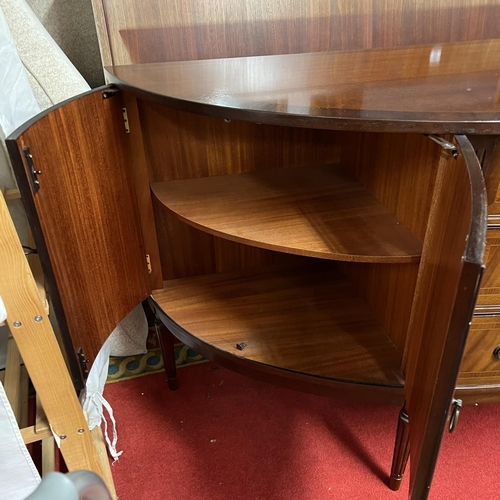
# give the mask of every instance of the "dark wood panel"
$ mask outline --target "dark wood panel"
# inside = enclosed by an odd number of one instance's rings
[[[150,0],[138,3],[133,0],[93,0],[104,64],[123,64],[273,54],[396,47],[420,44],[438,44],[447,42],[495,38],[500,37],[500,29],[496,21],[500,14],[500,5],[496,2],[478,2],[474,0],[456,0],[452,3],[446,0],[398,0],[373,2],[369,0],[339,0],[304,2],[286,0],[239,2],[232,0],[172,0],[167,8],[159,0]]]
[[[216,263],[214,245],[214,237],[185,224],[166,212],[158,201],[153,196],[153,202],[163,275],[164,279],[169,279],[213,273],[216,271]]]
[[[442,151],[438,145],[424,136],[411,134],[340,133],[340,140],[342,144],[341,160],[374,195],[423,241],[425,236],[434,188],[436,174]],[[363,296],[396,345],[403,351],[405,346],[418,269],[418,265],[406,266],[389,266],[388,265],[345,265],[341,268],[356,284],[358,292]]]
[[[304,259],[301,266],[278,266],[167,281],[164,289],[153,291],[153,298],[171,320],[205,345],[249,362],[324,378],[373,385],[400,387],[402,383],[400,368],[401,355],[364,303],[332,262]],[[235,346],[242,342],[247,345],[241,351]]]
[[[408,264],[380,264],[352,263],[339,263],[343,272],[350,278],[358,293],[365,301],[399,350],[404,352],[412,306],[419,265],[418,263]]]
[[[155,182],[256,171],[275,168],[331,163],[339,161],[341,145],[334,132],[264,125],[239,121],[227,122],[223,120],[180,111],[140,99],[139,106],[147,159],[152,169]]]
[[[334,132],[307,129],[278,127],[235,121],[227,123],[223,120],[177,111],[153,102],[139,101],[139,108],[144,140],[147,162],[151,169],[153,180],[166,181],[263,170],[273,168],[301,166],[307,164],[324,164],[338,161],[341,146]],[[156,205],[155,213],[164,279],[168,279],[233,269],[240,263],[243,268],[253,265],[264,265],[284,258],[270,251],[255,248],[251,249],[233,242],[227,242],[199,232],[181,223]]]
[[[188,224],[212,234],[238,242],[259,247],[293,254],[337,260],[365,262],[407,262],[418,261],[421,251],[421,242],[341,165],[331,164],[325,166],[266,170],[258,173],[238,174],[156,183],[151,186],[153,193],[166,209]]]
[[[228,272],[253,268],[266,265],[291,263],[300,261],[300,257],[293,255],[261,249],[256,247],[244,245],[225,239],[213,237],[215,254],[216,272]]]
[[[150,188],[150,183],[153,179],[152,170],[146,159],[141,125],[137,105],[136,99],[129,95],[125,94],[123,96],[127,112],[127,119],[130,132],[130,136],[127,142],[128,149],[126,154],[130,157],[131,172],[137,196],[137,204],[141,225],[141,232],[144,243],[145,251],[149,256],[151,270],[149,275],[150,287],[155,288],[160,287],[163,280],[162,268],[161,268],[159,252]]]
[[[122,103],[120,94],[104,100],[101,91],[97,90],[48,111],[14,134],[8,142],[19,184],[23,186],[23,198],[31,198],[37,213],[31,215],[37,245],[46,246],[48,254],[43,256],[44,272],[50,274],[53,270],[56,289],[50,290],[51,294],[60,298],[64,315],[75,349],[82,347],[86,358],[92,361],[110,333],[129,311],[148,296],[150,289],[135,192],[131,179],[127,154],[127,135],[123,126]],[[25,146],[30,148],[35,168],[40,171],[38,178],[40,187],[38,192],[30,191],[26,168],[19,156]]]
[[[500,359],[496,357],[495,352],[496,348],[500,346],[500,317],[494,316],[473,318],[460,370],[459,383],[465,378],[489,377],[495,379],[497,384],[500,384]]]
[[[457,138],[462,152],[456,161],[449,153],[444,152],[439,166],[434,194],[419,272],[409,329],[409,335],[405,357],[406,382],[405,389],[410,426],[411,472],[410,485],[411,499],[420,500],[427,498],[458,374],[460,363],[479,286],[486,234],[487,198],[480,165],[468,140],[461,135]]]
[[[490,229],[487,234],[487,245],[484,260],[485,258],[486,269],[483,278],[481,289],[478,297],[477,304],[479,305],[496,306],[500,309],[500,230],[496,229],[492,230]]]
[[[499,129],[498,73],[500,65],[497,55],[500,48],[500,40],[443,44],[438,46],[413,46],[408,48],[343,52],[324,52],[240,58],[107,67],[110,81],[125,89],[157,100],[175,108],[228,119],[247,120],[264,123],[331,129],[397,132],[495,134]]]
[[[455,397],[462,400],[464,405],[485,404],[500,404],[500,384],[497,378],[495,381],[488,377],[478,378],[476,379],[459,379],[457,385],[455,392]]]

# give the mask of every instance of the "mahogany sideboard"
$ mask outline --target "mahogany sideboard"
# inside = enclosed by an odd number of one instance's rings
[[[397,432],[391,487],[398,488],[411,449],[410,496],[414,500],[427,498],[443,432],[455,424],[460,402],[500,402],[498,235],[500,165],[497,135],[500,130],[499,40],[392,48],[117,66],[107,68],[110,86],[94,90],[44,112],[9,136],[7,143],[50,290],[77,387],[108,334],[133,307],[148,298],[159,320],[180,340],[223,366],[266,381],[317,394],[404,405]],[[171,362],[167,368],[173,386],[175,376]]]

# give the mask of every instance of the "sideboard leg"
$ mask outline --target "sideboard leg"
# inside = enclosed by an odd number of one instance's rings
[[[177,378],[174,345],[174,338],[168,329],[161,323],[157,322],[155,326],[161,349],[163,359],[167,382],[170,390],[176,390],[179,386]]]
[[[391,490],[397,491],[400,487],[402,481],[410,451],[409,444],[409,418],[405,407],[403,407],[400,412],[399,417],[394,452],[389,485]]]

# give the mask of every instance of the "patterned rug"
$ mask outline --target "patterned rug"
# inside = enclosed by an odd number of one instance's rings
[[[157,338],[153,331],[149,334],[147,344],[148,353],[125,357],[110,357],[108,373],[107,383],[117,382],[163,371],[164,367],[163,361]],[[204,358],[188,347],[180,343],[174,346],[177,369],[183,367],[206,362]]]

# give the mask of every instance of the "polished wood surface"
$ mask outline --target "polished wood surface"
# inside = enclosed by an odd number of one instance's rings
[[[101,90],[96,90],[44,113],[13,134],[7,141],[19,185],[28,210],[28,215],[49,287],[58,321],[62,330],[67,327],[73,341],[73,354],[81,346],[87,359],[92,361],[111,332],[130,310],[147,297],[150,292],[144,247],[142,241],[135,191],[132,182],[126,153],[128,136],[123,127],[122,100],[119,94],[104,100]],[[29,146],[37,170],[40,188],[35,194],[31,190],[20,152],[24,146]]]
[[[290,128],[236,121],[229,123],[223,120],[175,110],[154,102],[139,100],[139,111],[144,140],[145,155],[155,181],[165,181],[259,171],[270,169],[316,165],[338,162],[343,140],[334,132],[300,128]],[[223,272],[278,262],[277,253],[224,240],[193,229],[169,214],[156,202],[154,206],[164,280],[189,276],[201,273]]]
[[[359,181],[365,186],[419,238],[423,241],[425,236],[433,194],[436,174],[441,157],[442,149],[434,142],[421,134],[390,134],[339,132],[339,139],[341,146],[340,161],[354,173]],[[418,269],[418,264],[391,266],[364,263],[359,265],[343,265],[342,270],[356,285],[358,292],[366,301],[397,347],[403,352],[405,346]]]
[[[410,495],[413,500],[421,500],[427,498],[458,374],[461,353],[464,347],[476,297],[479,287],[486,235],[486,221],[487,197],[480,165],[468,140],[463,136],[458,136],[457,140],[462,152],[455,161],[451,155],[444,153],[438,170],[433,203],[421,261],[410,325],[404,368],[406,372],[405,392],[410,423],[411,475],[410,486]]]
[[[500,40],[490,40],[379,50],[313,53],[120,66],[108,68],[109,79],[121,87],[177,108],[223,118],[249,120],[265,123],[333,129],[435,133],[497,133],[500,127],[500,105],[498,80]]]
[[[394,452],[389,482],[389,487],[394,491],[396,491],[400,488],[410,452],[409,445],[409,420],[405,408],[403,407],[400,412],[399,417],[394,448]]]
[[[306,52],[398,47],[419,44],[433,44],[500,37],[499,18],[500,6],[497,1],[469,0],[412,0],[398,1],[342,0],[301,2],[289,0],[254,0],[250,2],[237,2],[233,0],[170,0],[168,5],[158,0],[92,0],[104,65],[139,63]]]
[[[163,281],[162,274],[154,215],[149,185],[153,178],[150,165],[145,156],[144,141],[136,99],[130,95],[124,94],[123,97],[125,107],[130,131],[127,143],[128,149],[126,153],[128,156],[134,183],[135,190],[137,197],[137,204],[140,220],[145,253],[149,256],[150,266],[149,281],[151,289],[160,287]]]
[[[483,278],[481,289],[478,297],[477,304],[481,306],[485,305],[492,306],[497,306],[496,309],[500,312],[500,229],[489,229],[487,235],[487,245],[485,255],[485,259],[486,269]]]
[[[171,320],[214,351],[222,351],[245,361],[319,377],[362,384],[401,387],[403,382],[400,371],[401,355],[364,303],[332,262],[302,259],[300,266],[278,266],[167,281],[164,288],[153,292],[153,298]],[[242,343],[247,344],[241,351],[236,346]]]
[[[340,164],[324,166],[268,170],[256,173],[209,177],[152,184],[151,188],[156,197],[164,206],[181,220],[208,233],[249,245],[295,254],[329,259],[364,262],[411,262],[419,259],[421,251],[421,242]]]
[[[138,100],[147,160],[155,182],[258,171],[262,170],[309,165],[320,165],[339,162],[343,139],[334,132],[301,128],[282,127],[241,121],[231,121],[185,112],[160,105],[155,101]]]
[[[496,379],[496,383],[500,384],[500,359],[494,355],[495,350],[500,344],[500,317],[498,316],[473,317],[460,371],[459,382],[466,382],[466,379],[482,377],[483,385],[485,377]]]

